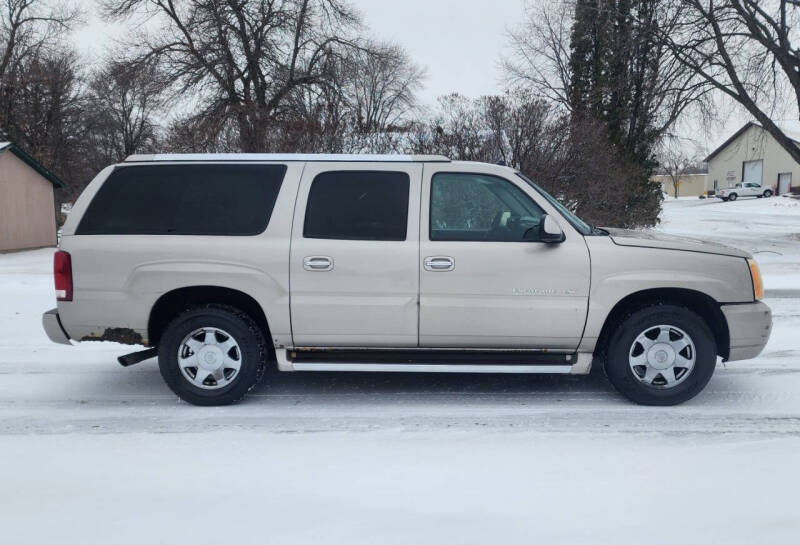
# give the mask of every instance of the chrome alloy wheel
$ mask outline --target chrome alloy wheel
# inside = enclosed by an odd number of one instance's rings
[[[241,367],[242,355],[238,344],[232,336],[223,330],[212,327],[206,327],[195,330],[185,337],[178,348],[178,363],[183,376],[193,385],[199,388],[210,390],[222,388],[231,383],[237,376]]]
[[[683,382],[691,373],[695,365],[696,357],[696,351],[694,343],[689,335],[679,328],[668,325],[656,325],[648,328],[637,336],[633,343],[629,352],[629,365],[635,377],[641,382],[649,386],[659,388],[672,388]]]

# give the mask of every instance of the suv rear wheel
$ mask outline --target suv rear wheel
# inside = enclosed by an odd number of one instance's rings
[[[231,404],[243,398],[260,380],[264,375],[266,355],[264,338],[257,324],[246,314],[231,307],[219,305],[207,305],[188,310],[174,319],[167,327],[159,343],[159,365],[162,376],[170,388],[182,399],[192,404],[210,406]]]
[[[621,323],[613,334],[609,344],[605,367],[607,376],[617,390],[630,399],[642,405],[675,405],[693,398],[705,387],[713,374],[716,364],[716,345],[713,335],[702,318],[687,308],[674,305],[657,305],[640,310],[630,315]]]
[[[772,190],[768,189],[763,192],[763,197],[767,198],[771,197],[773,193]]]
[[[738,197],[739,196],[735,193],[730,193],[727,198],[727,200],[734,201],[736,201]]]

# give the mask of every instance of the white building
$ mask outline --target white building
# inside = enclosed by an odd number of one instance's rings
[[[793,184],[800,184],[800,165],[785,151],[781,145],[756,122],[749,122],[709,155],[705,160],[708,164],[708,189],[713,191],[734,186],[738,183],[754,182],[773,189],[774,195],[788,193]],[[800,146],[800,120],[776,121],[783,132]]]

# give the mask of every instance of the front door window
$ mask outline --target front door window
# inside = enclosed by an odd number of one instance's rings
[[[468,241],[521,242],[531,239],[531,234],[536,234],[544,212],[522,190],[506,180],[495,176],[463,173],[439,173],[432,178],[431,203],[430,241]]]

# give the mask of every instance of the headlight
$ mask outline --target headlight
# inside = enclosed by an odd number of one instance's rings
[[[762,277],[758,265],[754,259],[747,259],[751,275],[754,296],[756,300],[762,299],[764,295],[764,290]]]

